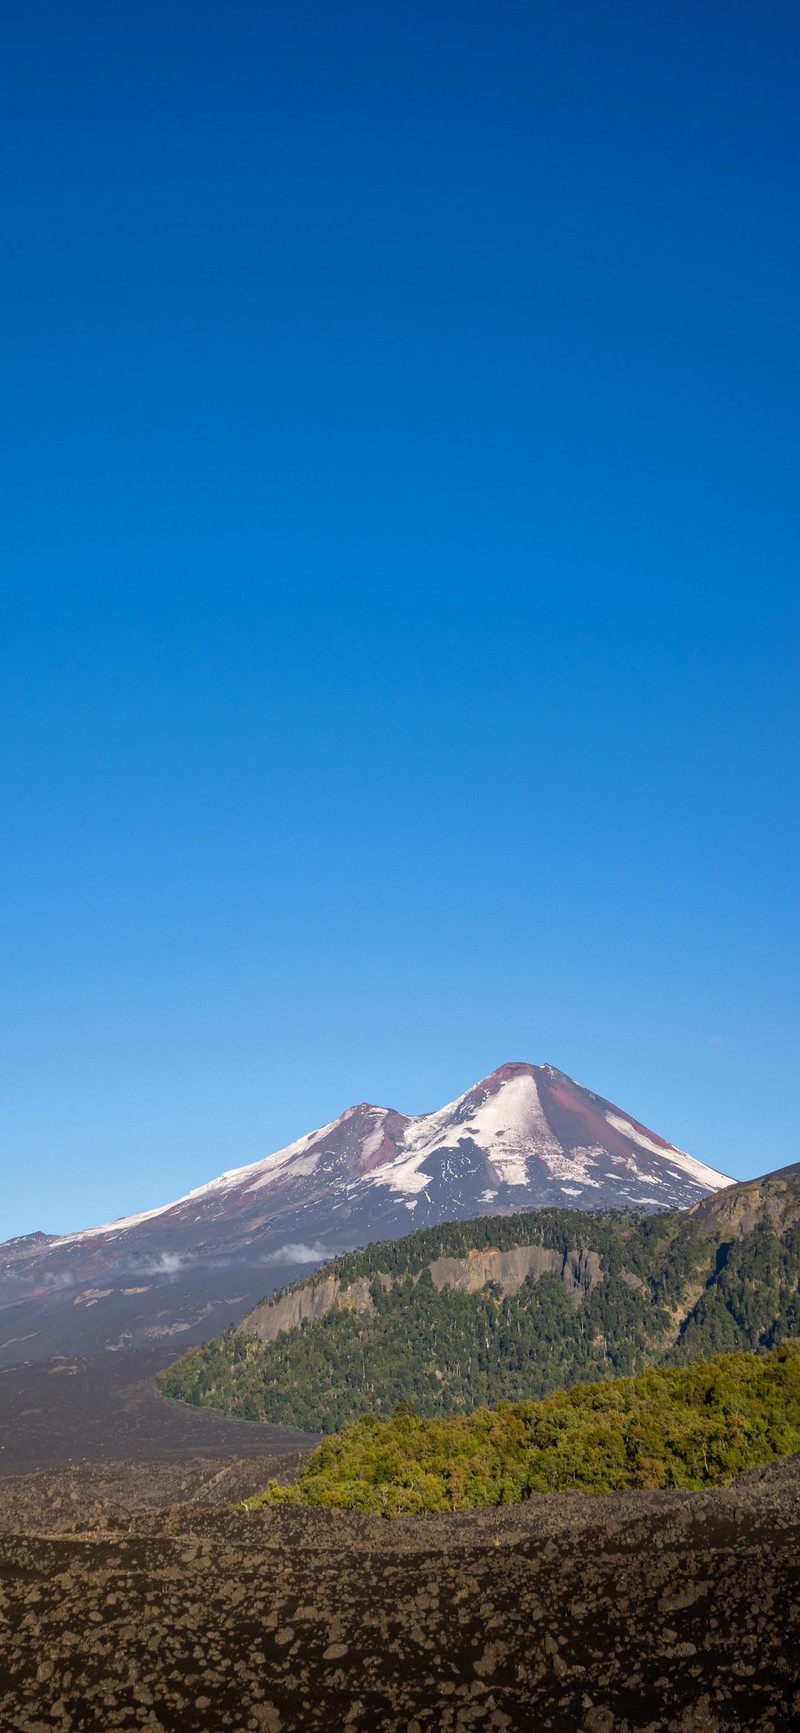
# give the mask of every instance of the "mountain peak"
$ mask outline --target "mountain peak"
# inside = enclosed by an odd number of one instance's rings
[[[263,1297],[272,1260],[275,1280],[337,1252],[437,1223],[555,1206],[652,1210],[690,1206],[731,1182],[551,1065],[509,1060],[439,1110],[412,1116],[365,1101],[349,1106],[338,1118],[255,1163],[228,1171],[169,1204],[71,1235],[24,1238],[3,1247],[0,1256],[0,1303],[32,1296],[53,1330],[14,1336],[27,1342],[26,1352],[60,1352],[66,1312],[72,1316],[70,1343],[110,1345],[151,1339],[128,1322],[153,1304],[155,1330],[171,1332],[170,1309],[162,1304],[167,1283],[172,1307],[187,1284],[200,1299],[218,1287],[231,1307]],[[193,1329],[181,1312],[174,1328]],[[64,1307],[64,1290],[72,1294],[72,1307]],[[246,1270],[257,1291],[247,1291]]]
[[[465,1093],[472,1093],[476,1089],[494,1087],[523,1075],[534,1076],[540,1068],[528,1062],[514,1061],[509,1061],[502,1064],[477,1084],[473,1086],[473,1090]]]

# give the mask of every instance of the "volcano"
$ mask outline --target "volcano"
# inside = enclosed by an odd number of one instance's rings
[[[0,1363],[150,1344],[180,1346],[216,1334],[267,1294],[337,1252],[446,1221],[557,1206],[651,1211],[686,1207],[732,1182],[549,1064],[507,1063],[437,1112],[413,1116],[363,1102],[282,1150],[202,1185],[177,1201],[100,1226],[57,1237],[39,1231],[0,1245]]]

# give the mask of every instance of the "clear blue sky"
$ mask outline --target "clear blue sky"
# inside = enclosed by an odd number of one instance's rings
[[[689,0],[371,3],[17,2],[2,17],[2,610],[0,614],[0,1167],[0,1235],[70,1228],[154,1204],[290,1140],[363,1098],[415,1112],[443,1103],[504,1060],[551,1061],[708,1161],[742,1177],[797,1159],[797,777],[800,23],[797,7]]]

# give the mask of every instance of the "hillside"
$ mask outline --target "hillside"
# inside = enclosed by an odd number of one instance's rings
[[[445,1419],[423,1419],[404,1412],[385,1422],[367,1415],[316,1449],[297,1483],[284,1487],[273,1481],[265,1495],[248,1501],[252,1507],[277,1503],[301,1503],[391,1515],[495,1506],[522,1502],[539,1492],[599,1492],[676,1487],[698,1489],[728,1482],[736,1476],[800,1449],[800,1343],[794,1341],[768,1353],[723,1355],[690,1367],[653,1369],[634,1378],[585,1384],[537,1402],[518,1403]]]
[[[644,1216],[556,1209],[445,1225],[344,1256],[249,1313],[238,1329],[191,1351],[160,1377],[161,1393],[242,1417],[328,1432],[365,1413],[391,1414],[404,1401],[422,1416],[456,1415],[503,1401],[532,1400],[582,1380],[632,1375],[651,1365],[684,1363],[724,1351],[769,1348],[800,1332],[800,1165],[727,1190],[687,1211]]]

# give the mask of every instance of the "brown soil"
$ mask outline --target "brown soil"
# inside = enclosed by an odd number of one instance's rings
[[[91,1733],[144,1728],[154,1733],[316,1733],[480,1729],[605,1733],[719,1733],[742,1728],[785,1733],[800,1726],[798,1588],[800,1457],[773,1466],[714,1493],[545,1496],[506,1510],[393,1521],[287,1508],[252,1514],[230,1506],[275,1472],[295,1469],[300,1459],[208,1455],[203,1460],[92,1464],[0,1481],[0,1727],[3,1733]]]

